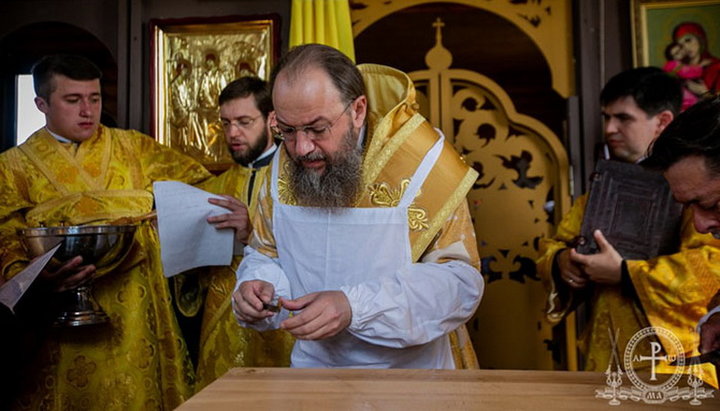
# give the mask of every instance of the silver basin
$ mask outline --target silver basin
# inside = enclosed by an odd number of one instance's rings
[[[98,270],[105,267],[111,266],[124,258],[129,251],[133,241],[136,226],[124,225],[100,225],[96,226],[75,226],[43,227],[19,229],[18,233],[21,237],[24,245],[30,255],[34,257],[42,255],[57,245],[61,244],[50,263],[56,267],[78,255],[83,257],[82,265],[93,264]],[[56,319],[54,325],[60,327],[75,327],[107,323],[110,319],[93,298],[91,285],[87,283],[64,293],[64,305]]]
[[[134,233],[136,226],[128,225],[103,225],[89,226],[68,226],[27,228],[18,230],[27,251],[33,257],[43,255],[58,244],[63,243],[53,257],[54,264],[65,262],[79,255],[83,257],[83,264],[93,264],[99,269],[114,264],[124,257],[132,244]]]

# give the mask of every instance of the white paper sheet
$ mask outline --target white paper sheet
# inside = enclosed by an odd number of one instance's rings
[[[158,222],[158,226],[164,275],[170,277],[190,269],[202,266],[229,265],[232,259],[234,242],[234,230],[229,228],[219,230],[207,222],[207,217],[229,213],[229,210],[209,203],[208,198],[222,198],[222,197],[174,180],[153,183]]]
[[[14,312],[14,307],[24,294],[30,287],[38,275],[47,264],[61,245],[61,242],[52,249],[33,261],[23,270],[5,283],[0,288],[0,302]]]

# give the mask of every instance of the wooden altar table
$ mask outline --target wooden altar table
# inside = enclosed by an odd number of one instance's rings
[[[713,394],[715,398],[703,399],[701,405],[695,407],[685,400],[652,405],[625,399],[619,406],[609,406],[609,400],[595,397],[596,390],[607,387],[604,374],[589,372],[503,370],[399,370],[253,368],[235,368],[209,385],[178,408],[183,411],[198,410],[408,410],[416,411],[429,410],[534,410],[654,410],[659,409],[720,410],[720,395],[716,389]],[[622,386],[631,387],[631,383],[625,378]],[[686,386],[684,377],[677,386]]]

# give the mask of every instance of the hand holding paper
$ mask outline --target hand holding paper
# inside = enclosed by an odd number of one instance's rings
[[[209,197],[222,201],[228,201],[222,196],[216,195],[180,182],[165,181],[153,183],[154,189],[163,267],[165,276],[170,277],[190,269],[202,266],[227,265],[231,263],[233,253],[234,233],[232,229],[219,229],[208,223],[208,218],[228,214],[228,209],[208,202]]]
[[[207,221],[219,229],[224,228],[233,228],[235,233],[235,241],[246,244],[250,233],[252,230],[247,206],[237,199],[228,195],[222,195],[223,199],[210,198],[208,201],[212,204],[226,208],[230,213],[209,217]]]

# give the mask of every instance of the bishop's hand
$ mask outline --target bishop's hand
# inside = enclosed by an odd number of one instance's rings
[[[280,324],[282,328],[292,334],[295,338],[303,340],[319,340],[331,337],[336,335],[349,326],[352,318],[352,311],[346,295],[341,291],[322,291],[308,294],[299,298],[292,300],[280,299],[283,308],[293,311],[302,310]]]
[[[267,308],[267,304],[272,301],[275,292],[273,284],[260,280],[243,281],[232,295],[232,304],[233,312],[237,320],[249,323],[254,323],[276,314]]]

